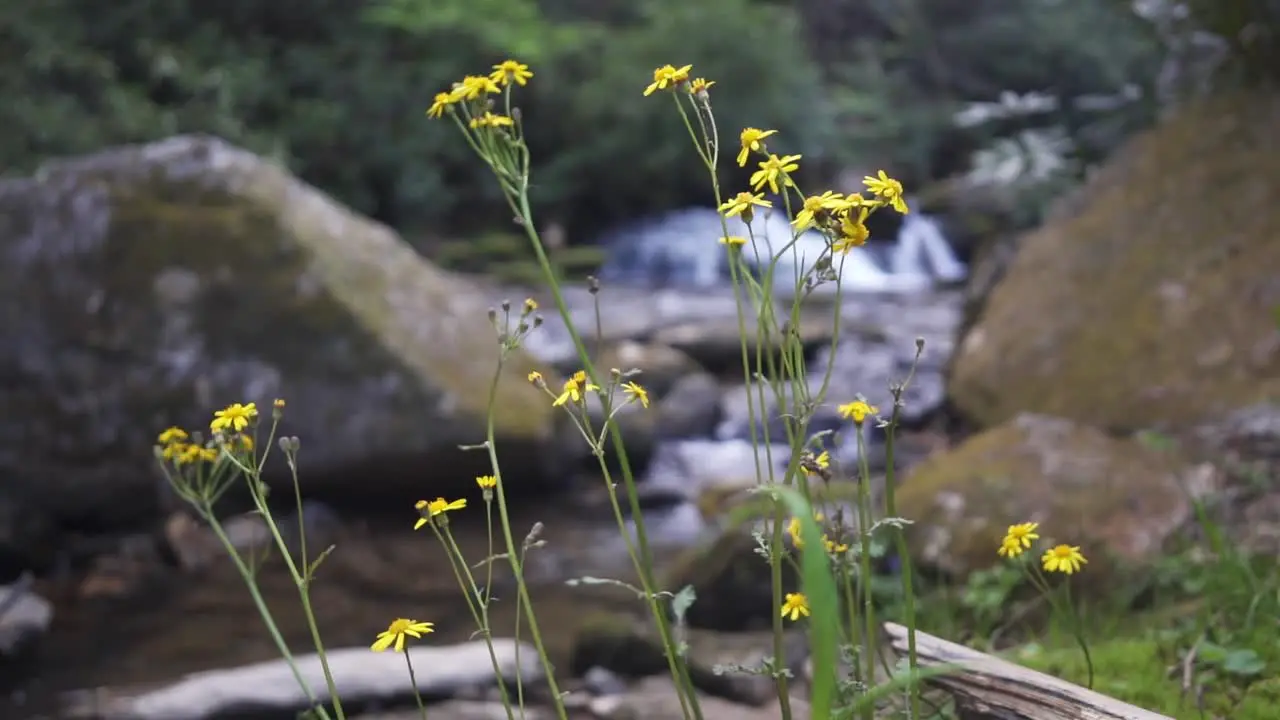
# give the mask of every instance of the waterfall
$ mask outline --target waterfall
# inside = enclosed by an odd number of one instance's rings
[[[647,287],[714,287],[728,284],[730,277],[725,247],[717,242],[722,234],[720,214],[712,208],[688,208],[630,223],[605,234],[598,242],[609,253],[598,274],[606,282]],[[964,278],[967,271],[952,250],[937,220],[914,211],[905,217],[896,238],[888,241],[875,238],[865,247],[853,249],[849,254],[833,258],[833,266],[839,272],[844,290],[854,292],[916,292],[930,288],[937,282],[951,283]],[[761,273],[776,249],[782,249],[791,240],[791,227],[783,214],[776,212],[758,212],[751,226],[756,246],[749,243],[742,249],[750,267]],[[824,251],[826,240],[814,230],[803,232],[792,247],[782,255],[775,272],[775,288],[790,288],[798,272],[810,267]],[[747,225],[739,217],[727,218],[728,234],[750,238]],[[820,289],[835,291],[829,284]]]

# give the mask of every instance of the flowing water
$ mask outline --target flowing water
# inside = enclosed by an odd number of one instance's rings
[[[0,700],[0,717],[14,720],[51,716],[59,692],[76,689],[161,683],[186,673],[277,658],[278,654],[239,576],[224,557],[209,567],[189,574],[171,568],[148,580],[140,590],[120,599],[76,600],[66,589],[46,585],[39,590],[57,605],[54,627],[39,649],[38,672]],[[446,644],[471,640],[475,625],[442,550],[427,528],[413,533],[410,521],[402,517],[366,526],[352,522],[335,541],[337,548],[321,566],[310,596],[326,644],[331,647],[367,646],[392,619],[403,616],[436,623],[426,642]],[[527,568],[542,636],[558,665],[567,668],[575,628],[595,610],[641,613],[645,609],[634,596],[619,588],[568,586],[565,579],[587,576],[634,580],[624,542],[607,508],[568,502],[516,509],[512,524],[518,544],[535,522],[543,522],[545,546],[530,551]],[[302,653],[312,646],[295,587],[280,562],[267,561],[259,571],[262,593],[290,647]],[[701,517],[679,508],[655,512],[649,521],[659,563],[696,536]],[[476,564],[490,553],[482,505],[452,515],[451,529],[470,562]],[[516,585],[499,562],[491,583],[497,598],[492,621],[496,637],[514,635]],[[488,583],[483,567],[475,569],[477,583]],[[526,623],[521,637],[529,638]]]
[[[722,287],[729,282],[730,272],[724,248],[716,241],[723,233],[720,214],[712,208],[688,208],[626,225],[606,234],[599,242],[611,252],[599,274],[603,281],[649,286]],[[895,237],[873,242],[833,261],[847,292],[919,292],[939,282],[951,283],[963,280],[968,270],[956,257],[937,220],[915,211],[903,217]],[[757,269],[792,240],[792,227],[781,213],[765,211],[748,226],[739,216],[725,219],[730,235],[752,237],[757,246],[743,249],[749,264]],[[777,268],[780,285],[786,285],[800,271],[809,267],[826,251],[827,240],[816,230],[802,232],[792,249],[783,253]]]

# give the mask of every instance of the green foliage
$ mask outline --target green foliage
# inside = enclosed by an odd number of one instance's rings
[[[640,97],[653,66],[668,62],[689,62],[723,88],[724,107],[716,110],[729,133],[750,122],[781,129],[791,151],[814,155],[835,144],[816,68],[803,51],[793,10],[745,0],[692,3],[670,0],[592,5],[559,0],[385,0],[373,5],[325,0],[194,2],[190,0],[120,0],[107,11],[91,0],[50,0],[7,7],[0,29],[0,91],[9,99],[0,110],[0,166],[10,173],[25,172],[50,156],[86,153],[108,145],[150,140],[182,132],[208,132],[284,160],[299,175],[361,211],[421,237],[424,245],[442,234],[463,235],[508,224],[496,191],[463,143],[449,132],[434,131],[423,114],[433,94],[509,55],[531,63],[538,80],[521,99],[539,166],[533,195],[540,217],[564,218],[571,236],[644,212],[707,199],[707,191],[686,150],[687,136],[669,108]]]
[[[841,12],[807,17],[820,62],[834,80],[841,132],[851,156],[888,165],[911,185],[968,169],[973,153],[1003,138],[1014,138],[1027,129],[1061,132],[1069,143],[1068,166],[1095,161],[1153,118],[1152,86],[1159,66],[1159,46],[1149,26],[1111,0],[1076,0],[1072,2],[1024,2],[1017,0],[827,0]],[[1042,95],[1057,105],[1029,112],[996,113],[990,120],[959,129],[954,125],[956,113],[980,103],[998,111],[1003,93]],[[1115,107],[1102,113],[1086,109],[1099,98],[1113,98]],[[1130,102],[1121,99],[1130,88],[1141,89],[1141,100]],[[828,16],[849,19],[827,22]]]

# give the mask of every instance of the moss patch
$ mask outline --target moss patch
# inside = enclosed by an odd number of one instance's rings
[[[973,437],[952,450],[933,457],[916,467],[897,494],[898,508],[913,524],[908,532],[914,556],[928,566],[961,577],[999,562],[995,551],[1008,524],[1039,521],[1044,542],[1064,542],[1080,546],[1090,561],[1088,579],[1101,583],[1118,561],[1139,561],[1159,552],[1167,537],[1190,517],[1191,508],[1182,486],[1189,471],[1175,454],[1158,451],[1136,440],[1115,440],[1092,428],[1062,419],[1025,415],[1016,420]]]
[[[1275,152],[1275,128],[1280,125],[1280,96],[1261,90],[1216,98],[1193,107],[1124,148],[1082,191],[1076,208],[1062,208],[1057,218],[1025,239],[1005,278],[995,287],[976,326],[967,334],[954,361],[950,392],[957,409],[982,425],[993,427],[1023,410],[1058,415],[1111,429],[1178,428],[1261,399],[1280,397],[1280,338],[1271,311],[1280,301],[1280,202],[1280,154]]]
[[[286,398],[290,404],[283,430],[303,438],[303,491],[346,492],[345,502],[399,485],[396,495],[463,488],[487,465],[482,453],[461,454],[456,446],[482,440],[488,389],[497,368],[498,344],[485,316],[488,302],[472,283],[432,266],[387,228],[350,212],[272,163],[210,137],[180,137],[51,165],[32,178],[0,182],[0,301],[28,311],[0,353],[1,366],[10,347],[21,349],[10,413],[24,422],[0,427],[0,443],[28,448],[19,466],[0,469],[39,491],[62,518],[100,517],[103,525],[123,524],[155,512],[154,478],[145,473],[156,431],[172,423],[199,429],[222,404]],[[500,448],[521,456],[511,469],[531,471],[552,426],[550,404],[523,377],[538,364],[517,352],[505,364],[497,418]]]

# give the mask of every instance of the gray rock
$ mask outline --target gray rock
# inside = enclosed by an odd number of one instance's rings
[[[34,645],[48,629],[53,617],[53,609],[51,603],[30,591],[29,582],[20,582],[0,587],[0,658],[12,658],[18,656]]]
[[[137,525],[158,518],[154,476],[146,471],[156,434],[170,423],[206,430],[211,411],[233,402],[257,402],[265,417],[275,396],[288,399],[284,431],[301,437],[305,485],[310,495],[413,498],[424,486],[443,494],[474,490],[471,479],[488,465],[481,452],[464,455],[457,446],[482,440],[486,396],[499,353],[485,311],[490,302],[472,282],[433,267],[386,227],[358,216],[271,162],[209,136],[183,136],[49,164],[31,177],[0,181],[0,372],[9,378],[0,400],[8,411],[0,423],[0,470],[31,511],[66,525],[91,517],[98,527]],[[551,427],[549,402],[523,379],[538,363],[516,352],[506,363],[497,429],[509,472],[525,476],[511,487],[535,488],[545,475],[537,462]]]
[[[615,695],[626,691],[627,687],[625,681],[615,673],[599,666],[593,666],[583,675],[583,682],[587,690],[594,695]]]
[[[64,716],[110,720],[203,720],[234,711],[241,714],[266,713],[292,714],[307,709],[311,704],[285,661],[275,660],[234,668],[194,673],[159,689],[78,691],[65,697]],[[390,651],[376,654],[366,647],[328,650],[326,655],[340,698],[350,704],[412,701],[413,686],[409,679],[403,654]],[[424,697],[445,698],[461,689],[494,682],[494,670],[485,641],[475,641],[451,646],[412,646],[407,650],[415,671],[417,689]],[[517,675],[526,683],[538,683],[543,674],[536,650],[507,639],[494,639],[493,650],[504,679],[513,683]],[[301,676],[319,700],[328,700],[328,693],[319,658],[313,654],[295,657]]]
[[[818,390],[828,369],[832,372],[827,397],[832,408],[862,395],[887,417],[892,411],[891,385],[907,380],[917,353],[916,339],[923,338],[925,346],[905,395],[901,418],[908,425],[919,422],[940,408],[945,398],[945,372],[955,346],[955,333],[960,321],[959,295],[953,291],[888,297],[847,308],[840,341],[833,354],[826,348],[820,349],[809,367],[809,382],[812,392]]]
[[[709,437],[713,434],[722,417],[721,398],[723,392],[717,379],[708,373],[697,373],[680,378],[658,405],[657,435],[664,439],[675,439]]]

